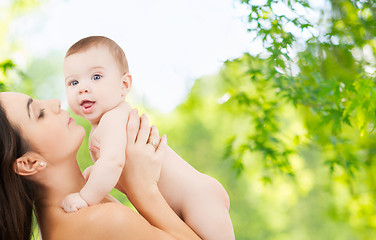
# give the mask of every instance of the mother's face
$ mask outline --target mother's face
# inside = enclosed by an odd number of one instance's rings
[[[50,163],[75,155],[85,135],[84,129],[80,126],[75,124],[73,119],[69,117],[69,113],[60,108],[60,102],[57,100],[35,100],[24,94],[11,92],[0,93],[0,101],[5,111],[10,122],[19,128],[22,136],[25,138],[30,145],[32,151],[34,151],[40,154],[47,160],[54,160]]]

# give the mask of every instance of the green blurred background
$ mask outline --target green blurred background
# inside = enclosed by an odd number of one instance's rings
[[[171,112],[162,113],[136,100],[132,101],[143,111],[147,112],[160,131],[167,134],[170,146],[188,162],[200,171],[218,179],[229,193],[231,204],[230,212],[235,231],[236,239],[300,240],[317,239],[376,239],[376,213],[375,209],[376,191],[375,163],[376,141],[374,133],[376,126],[375,82],[376,24],[376,3],[372,0],[327,0],[318,5],[314,1],[296,0],[244,1],[240,1],[247,13],[244,25],[254,38],[249,43],[250,47],[258,42],[262,44],[263,50],[258,54],[247,53],[225,62],[217,74],[198,78],[182,103]],[[39,98],[49,98],[61,96],[61,90],[52,84],[55,78],[60,78],[63,52],[53,52],[43,59],[32,59],[24,66],[18,65],[12,56],[14,52],[22,52],[22,39],[9,39],[12,21],[43,6],[48,1],[30,0],[15,0],[0,8],[0,86],[2,91],[20,91]],[[79,153],[79,163],[82,170],[91,164],[86,139]],[[91,127],[84,119],[77,118],[89,133]],[[129,206],[127,200],[114,190],[112,194]]]

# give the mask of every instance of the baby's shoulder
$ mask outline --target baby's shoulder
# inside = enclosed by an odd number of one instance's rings
[[[126,113],[130,114],[128,113],[130,112],[132,108],[129,103],[128,103],[124,101],[119,104],[119,105],[114,108],[110,110],[106,113],[105,112],[105,116],[106,114],[116,112]]]
[[[128,119],[129,114],[132,108],[131,107],[127,102],[122,102],[121,104],[103,114],[100,121],[99,125],[104,122],[112,122],[117,121],[120,119],[124,119],[124,118]]]
[[[123,111],[125,111],[130,112],[132,108],[130,104],[128,102],[124,101],[120,103],[116,108],[121,109]]]

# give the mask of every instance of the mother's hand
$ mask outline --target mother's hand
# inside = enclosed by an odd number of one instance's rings
[[[155,141],[157,135],[159,140],[158,129],[154,126],[150,128],[148,119],[146,115],[139,116],[137,110],[133,109],[130,114],[127,126],[127,137],[126,160],[122,176],[121,183],[128,195],[132,193],[136,194],[156,187],[160,176],[162,157],[164,151],[167,146],[167,140],[165,135],[157,142],[153,146],[153,140]]]
[[[192,229],[181,220],[170,207],[161,194],[157,185],[160,175],[163,154],[167,146],[167,140],[165,135],[158,141],[159,137],[155,126],[150,128],[146,115],[138,116],[137,110],[132,110],[129,117],[127,128],[127,138],[126,159],[125,164],[121,178],[120,183],[126,192],[129,199],[137,210],[150,224],[159,229],[168,233],[170,237],[165,236],[163,239],[201,239],[192,230]],[[157,144],[150,143],[149,139],[158,142]]]

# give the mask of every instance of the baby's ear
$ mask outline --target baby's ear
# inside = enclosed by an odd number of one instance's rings
[[[46,168],[47,164],[41,155],[34,152],[27,152],[22,156],[15,161],[13,165],[14,171],[18,174],[24,176],[28,176],[33,175]]]
[[[132,83],[132,77],[130,73],[125,73],[121,79],[122,88],[121,86],[122,94],[122,96],[125,96],[129,91],[131,87]]]

